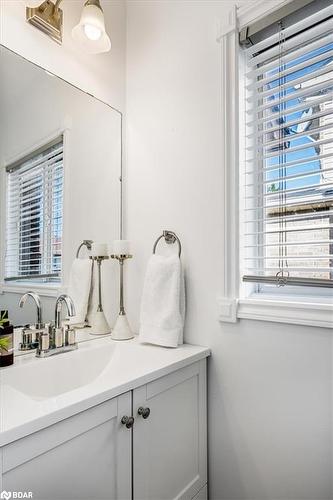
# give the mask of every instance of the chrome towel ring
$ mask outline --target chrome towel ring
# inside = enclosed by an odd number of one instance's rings
[[[88,250],[91,250],[92,245],[93,241],[91,240],[83,240],[81,244],[79,246],[76,253],[76,258],[79,258],[80,251],[83,246],[86,246]]]
[[[177,235],[173,232],[172,231],[164,230],[162,235],[158,237],[154,244],[153,249],[153,255],[154,253],[155,255],[157,246],[160,240],[163,238],[167,244],[173,244],[177,241],[178,247],[178,251],[179,259],[181,256],[181,251],[182,249],[180,240]]]

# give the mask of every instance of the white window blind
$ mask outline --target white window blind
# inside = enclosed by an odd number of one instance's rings
[[[244,196],[242,214],[244,225],[244,265],[243,280],[258,283],[275,283],[280,286],[291,285],[333,287],[333,63],[333,5],[320,10],[285,29],[282,22],[276,23],[276,33],[246,49],[245,112],[246,159],[243,174]]]
[[[63,188],[63,139],[60,137],[27,157],[7,167],[7,209],[6,232],[5,281],[28,281],[52,283],[60,281],[62,253]]]

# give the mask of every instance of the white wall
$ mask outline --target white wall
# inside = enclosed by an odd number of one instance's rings
[[[127,204],[127,234],[135,243],[134,259],[128,264],[128,308],[133,326],[138,329],[138,314],[145,266],[155,238],[165,229],[175,230],[182,239],[187,278],[187,308],[186,341],[210,346],[212,350],[209,371],[209,467],[210,497],[215,500],[328,500],[333,498],[331,481],[332,469],[332,333],[324,329],[246,321],[235,324],[218,324],[216,298],[222,291],[223,248],[222,243],[223,178],[221,155],[220,67],[221,63],[220,47],[216,42],[217,24],[224,21],[231,1],[163,1],[129,1],[127,32],[127,171],[128,181]]]
[[[35,28],[27,23],[25,19],[25,10],[29,0],[0,0],[0,43],[30,60],[53,72],[84,90],[89,92],[119,109],[123,110],[124,106],[125,74],[125,52],[126,32],[125,28],[126,4],[125,0],[101,0],[101,4],[104,10],[106,22],[106,26],[112,42],[112,50],[106,54],[90,55],[86,54],[76,46],[71,37],[71,29],[78,23],[84,0],[64,0],[61,5],[64,16],[64,27],[63,44],[60,46]]]

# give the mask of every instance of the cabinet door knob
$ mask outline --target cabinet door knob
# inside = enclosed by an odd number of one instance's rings
[[[150,413],[150,409],[149,407],[143,408],[145,407],[139,407],[138,410],[138,414],[142,416],[145,420],[146,419],[149,417]]]
[[[121,420],[121,422],[124,426],[125,424],[127,429],[128,428],[129,429],[133,427],[134,423],[134,418],[131,416],[123,416]]]

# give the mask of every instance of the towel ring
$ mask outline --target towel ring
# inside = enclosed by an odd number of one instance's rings
[[[81,244],[79,246],[76,253],[76,258],[79,258],[80,251],[83,246],[86,246],[88,250],[91,250],[92,246],[93,240],[83,240]]]
[[[181,251],[182,249],[180,240],[177,235],[173,232],[172,231],[164,230],[162,235],[158,237],[154,244],[153,249],[153,255],[154,253],[155,255],[157,246],[160,240],[163,238],[167,244],[174,244],[176,241],[178,244],[178,251],[179,259],[181,256]]]

